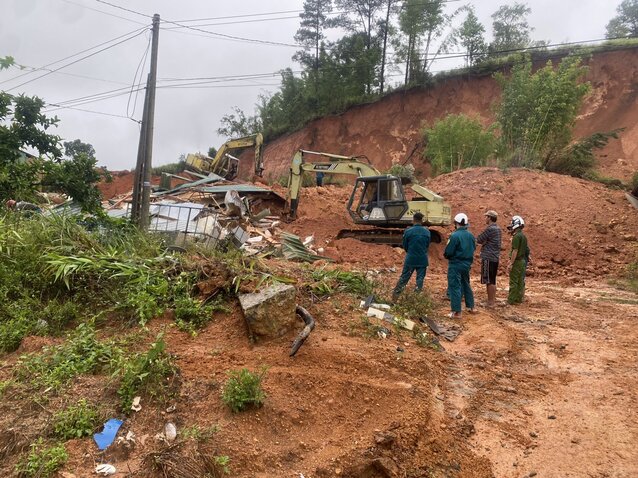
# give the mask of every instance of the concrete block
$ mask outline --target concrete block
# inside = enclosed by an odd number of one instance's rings
[[[251,338],[256,341],[283,336],[292,329],[297,327],[299,321],[296,315],[296,291],[294,286],[285,284],[275,284],[259,292],[239,295],[239,299],[248,327]]]

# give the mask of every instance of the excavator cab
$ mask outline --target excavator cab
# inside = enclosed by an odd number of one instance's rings
[[[347,208],[348,212],[355,223],[389,227],[402,225],[401,219],[406,213],[409,207],[405,195],[401,179],[395,176],[386,175],[382,176],[370,176],[357,178]]]

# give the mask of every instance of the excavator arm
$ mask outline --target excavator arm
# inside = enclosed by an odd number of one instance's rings
[[[298,207],[300,191],[302,184],[303,173],[308,172],[331,174],[345,174],[354,175],[359,177],[366,176],[377,176],[382,175],[375,167],[368,163],[363,162],[358,158],[304,150],[298,150],[295,154],[292,161],[289,175],[287,197],[287,202],[289,205],[289,212],[291,219],[295,218]],[[306,155],[315,155],[326,159],[329,161],[317,162],[305,162],[304,160]]]
[[[257,176],[262,177],[264,168],[262,153],[263,137],[261,133],[244,137],[229,140],[220,147],[214,158],[199,154],[189,154],[186,159],[188,166],[192,167],[197,170],[204,173],[215,173],[229,180],[235,179],[238,172],[238,159],[230,155],[229,152],[238,149],[242,149],[254,146],[255,154],[254,171]]]

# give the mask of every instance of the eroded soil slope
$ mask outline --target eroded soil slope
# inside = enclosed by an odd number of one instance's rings
[[[491,104],[499,99],[500,91],[494,79],[489,76],[461,76],[445,80],[435,86],[395,92],[374,103],[354,107],[340,115],[325,117],[312,122],[297,132],[278,138],[267,145],[264,150],[265,176],[276,179],[287,174],[293,154],[298,148],[347,155],[366,155],[379,169],[386,169],[394,162],[410,161],[424,175],[430,170],[422,157],[423,141],[420,132],[424,123],[429,125],[450,113],[462,113],[481,118],[486,125],[494,121]],[[638,168],[638,123],[636,113],[638,89],[638,48],[620,50],[595,54],[586,62],[589,67],[587,79],[592,85],[592,92],[586,102],[576,123],[575,137],[583,137],[599,131],[610,131],[617,128],[625,128],[618,141],[613,141],[599,154],[600,170],[605,174],[627,181]],[[253,163],[248,152],[243,155],[240,165],[242,177],[249,178],[252,174]]]

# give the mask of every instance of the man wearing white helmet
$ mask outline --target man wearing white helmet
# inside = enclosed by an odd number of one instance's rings
[[[461,318],[461,305],[462,299],[464,296],[466,308],[471,312],[474,312],[474,298],[470,283],[470,270],[473,260],[476,244],[475,238],[467,229],[469,222],[467,215],[463,213],[459,213],[454,218],[456,231],[451,234],[444,252],[444,256],[448,261],[448,292],[450,299],[452,312],[450,314],[450,318]]]
[[[509,279],[509,288],[508,303],[512,305],[519,304],[523,302],[525,290],[525,276],[527,263],[527,259],[529,255],[529,250],[526,236],[524,235],[523,230],[525,223],[521,216],[513,216],[510,224],[507,228],[513,236],[512,241],[512,248],[510,254]]]

